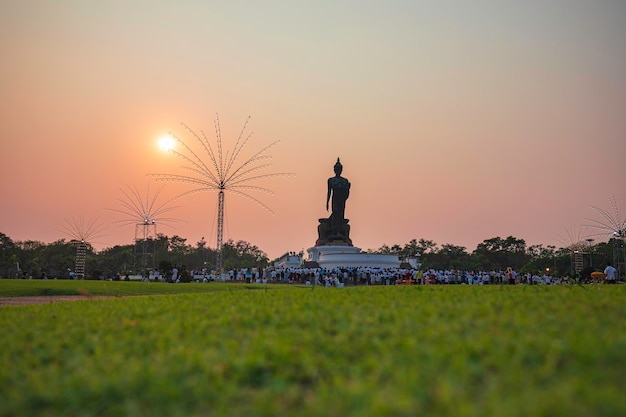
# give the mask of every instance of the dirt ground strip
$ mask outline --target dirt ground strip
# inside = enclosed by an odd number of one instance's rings
[[[95,296],[67,295],[65,296],[42,296],[20,297],[0,297],[0,307],[9,306],[14,306],[38,304],[43,304],[55,302],[89,300],[97,299],[116,298],[112,296]]]

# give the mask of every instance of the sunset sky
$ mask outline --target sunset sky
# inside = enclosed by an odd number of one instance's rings
[[[126,218],[111,209],[121,209],[122,187],[137,187],[143,195],[160,187],[150,173],[181,173],[182,160],[158,148],[157,139],[170,132],[193,144],[180,122],[214,137],[214,117],[218,112],[225,150],[231,149],[247,117],[254,135],[246,149],[251,153],[279,139],[269,171],[295,173],[257,183],[271,189],[275,195],[253,194],[272,209],[273,215],[244,198],[226,194],[226,239],[244,240],[258,246],[272,258],[315,245],[318,218],[325,217],[326,181],[338,156],[353,187],[346,208],[353,244],[365,250],[422,238],[466,247],[471,252],[483,239],[513,235],[531,244],[567,246],[570,235],[598,234],[585,218],[600,219],[592,205],[612,212],[610,199],[614,197],[623,220],[626,212],[626,2],[617,0],[483,1],[163,1],[3,1],[0,6],[0,120],[2,144],[0,155],[0,231],[15,240],[53,241],[69,237],[59,230],[73,217],[100,221],[104,227],[94,244],[97,249],[134,242],[135,227],[112,223]],[[215,247],[217,193],[199,193],[179,199],[171,216],[183,221],[157,231],[171,236],[177,233],[194,246],[203,235],[210,247]],[[190,189],[185,183],[167,183],[162,195],[165,200]]]

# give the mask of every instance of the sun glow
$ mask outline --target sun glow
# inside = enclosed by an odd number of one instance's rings
[[[173,137],[169,135],[166,135],[161,137],[158,141],[158,145],[161,150],[166,152],[171,150],[173,149],[175,145],[175,141]]]

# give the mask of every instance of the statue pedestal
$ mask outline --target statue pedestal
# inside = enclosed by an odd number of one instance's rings
[[[307,250],[310,260],[316,262],[320,267],[329,269],[336,268],[370,267],[371,268],[397,268],[401,265],[398,256],[394,255],[375,254],[361,253],[361,249],[353,246],[337,244],[338,245],[324,245],[311,247]]]
[[[330,219],[324,218],[319,219],[318,232],[318,238],[315,244],[316,246],[333,245],[337,245],[352,246],[352,242],[349,236],[350,230],[349,220],[345,218],[339,228],[333,229]]]
[[[328,269],[339,268],[369,267],[370,268],[398,268],[400,264],[398,256],[394,255],[375,254],[361,253],[361,249],[353,246],[349,236],[350,226],[348,223],[348,219],[344,219],[342,224],[338,227],[333,228],[330,219],[323,218],[319,219],[318,236],[315,246],[308,249],[309,260],[315,262],[322,268]]]
[[[307,250],[310,260],[318,263],[329,257],[335,257],[339,256],[347,259],[347,256],[355,255],[360,253],[361,249],[353,246],[343,245],[323,245],[319,246],[315,246]]]

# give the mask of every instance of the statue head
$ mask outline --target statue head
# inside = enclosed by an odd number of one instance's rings
[[[335,174],[339,175],[342,173],[342,169],[343,169],[342,165],[340,162],[340,160],[338,156],[336,164],[334,166],[334,170]]]

